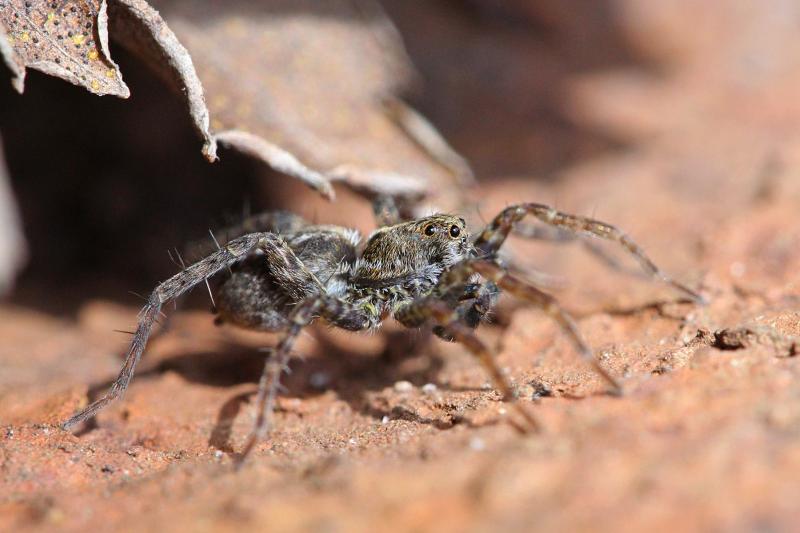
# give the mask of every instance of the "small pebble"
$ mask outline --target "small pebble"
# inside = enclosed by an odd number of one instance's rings
[[[385,415],[384,415],[381,420],[382,425],[383,424],[387,424],[390,420],[389,416]]]
[[[223,457],[224,453],[220,450],[216,450],[214,453],[214,457],[219,460],[220,459]]]
[[[357,440],[354,438],[350,438],[348,442],[349,442],[349,444],[353,446],[357,445]]]
[[[427,394],[431,394],[435,393],[438,389],[436,385],[432,383],[427,383],[422,387],[422,391]]]
[[[403,393],[412,391],[414,387],[409,381],[402,380],[395,383],[394,386],[395,391],[399,392],[403,392]]]
[[[735,262],[730,265],[729,269],[730,273],[733,277],[740,278],[744,276],[747,270],[746,264],[739,262]]]
[[[312,387],[318,389],[323,389],[327,387],[330,382],[330,378],[327,373],[321,372],[313,372],[309,378],[309,382]]]
[[[485,448],[485,443],[481,438],[475,437],[470,440],[469,445],[472,450],[477,451],[483,451]]]

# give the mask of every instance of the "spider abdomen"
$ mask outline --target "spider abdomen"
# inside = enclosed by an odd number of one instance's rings
[[[255,256],[232,268],[230,275],[217,287],[215,301],[219,321],[233,324],[244,328],[268,331],[277,331],[285,329],[288,325],[287,317],[293,300],[280,290],[269,273],[268,266],[262,257]]]
[[[306,226],[300,230],[280,236],[284,244],[280,252],[268,256],[264,251],[256,251],[234,266],[218,286],[216,300],[219,321],[250,329],[273,331],[284,330],[289,324],[288,317],[294,305],[309,297],[323,292],[335,296],[342,296],[346,290],[356,258],[356,245],[360,239],[357,232],[336,226]]]

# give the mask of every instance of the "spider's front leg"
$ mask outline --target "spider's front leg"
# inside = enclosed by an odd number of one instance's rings
[[[535,305],[539,308],[558,324],[567,335],[582,358],[590,364],[594,369],[612,388],[612,393],[621,394],[623,390],[621,384],[602,367],[589,346],[583,339],[573,318],[560,306],[555,298],[527,282],[510,274],[497,264],[491,261],[483,260],[472,260],[462,268],[476,272],[485,278],[493,281],[498,287],[519,298]]]
[[[268,233],[253,233],[232,240],[221,248],[207,257],[191,265],[157,286],[148,299],[147,303],[140,312],[138,325],[120,373],[105,395],[98,399],[63,423],[62,427],[67,429],[92,417],[105,406],[123,394],[128,386],[151,333],[152,327],[164,304],[176,298],[220,271],[233,265],[255,250],[260,249],[274,268],[276,275],[286,272],[294,276],[297,280],[310,286],[316,285],[322,291],[321,285],[313,276],[307,273],[292,251],[278,236]],[[297,279],[298,272],[307,276]]]
[[[621,384],[603,368],[581,336],[574,321],[567,312],[560,307],[555,299],[532,285],[508,273],[495,262],[481,259],[471,259],[458,264],[444,274],[433,294],[419,299],[396,310],[393,317],[408,327],[418,327],[431,320],[453,339],[463,344],[478,358],[502,393],[505,400],[512,401],[518,410],[533,427],[537,426],[534,418],[520,405],[515,402],[515,398],[507,381],[488,349],[465,322],[454,301],[453,294],[463,293],[470,277],[475,274],[479,274],[491,283],[513,295],[537,306],[561,326],[580,354],[611,387],[613,392],[618,394],[622,392]]]
[[[687,295],[697,302],[704,303],[705,299],[695,291],[668,276],[645,254],[644,250],[622,231],[614,226],[591,218],[564,213],[546,205],[533,203],[523,203],[506,208],[488,225],[474,241],[474,245],[480,257],[493,257],[504,243],[514,224],[529,215],[550,226],[562,229],[572,234],[593,236],[618,243],[639,262],[643,269],[652,277],[668,284]]]
[[[499,293],[498,286],[494,282],[489,281],[480,283],[468,283],[455,301],[451,302],[451,307],[458,316],[458,321],[475,330],[483,322],[496,303]],[[457,341],[444,326],[435,325],[432,332],[445,341],[452,342]],[[446,298],[449,302],[452,298]]]
[[[500,391],[503,401],[511,402],[515,409],[525,420],[532,430],[537,431],[540,426],[535,417],[523,406],[519,404],[510,384],[495,360],[487,346],[476,336],[472,328],[466,324],[457,307],[454,308],[453,303],[434,295],[430,295],[416,300],[397,309],[393,314],[394,318],[407,327],[420,327],[430,320],[435,322],[435,328],[440,328],[444,340],[453,340],[462,344],[476,357],[490,376],[496,388]]]

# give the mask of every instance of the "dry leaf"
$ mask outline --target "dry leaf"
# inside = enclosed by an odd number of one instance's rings
[[[215,160],[218,141],[264,160],[276,170],[295,176],[326,195],[332,196],[331,180],[341,181],[360,191],[384,192],[380,176],[393,175],[391,190],[397,192],[399,184],[408,183],[410,188],[399,190],[416,196],[420,179],[429,186],[449,181],[453,161],[463,169],[463,161],[448,153],[449,161],[439,163],[435,151],[446,145],[440,136],[432,149],[424,146],[438,135],[431,126],[425,139],[414,141],[384,106],[414,75],[397,32],[376,3],[367,0],[318,2],[307,0],[276,0],[260,3],[245,1],[216,2],[197,0],[154,2],[160,13],[142,0],[119,0],[110,5],[115,39],[147,60],[156,69],[170,74],[186,97],[196,127],[205,140],[205,155]],[[342,174],[341,169],[354,169],[355,174]]]
[[[332,181],[340,182],[361,193],[420,196],[420,189],[430,190],[449,181],[452,176],[472,178],[468,165],[423,117],[395,99],[414,74],[395,28],[374,0],[334,0],[322,3],[309,0],[272,0],[268,2],[188,0],[155,3],[164,10],[160,13],[144,0],[114,0],[109,6],[114,38],[143,58],[185,95],[192,121],[204,141],[203,154],[215,161],[219,142],[261,159],[278,171],[298,178],[328,197],[333,197]],[[0,51],[15,77],[14,86],[22,92],[25,67],[35,68],[83,86],[97,94],[128,95],[128,90],[108,53],[106,0],[56,2],[0,0],[0,21],[6,33]]]
[[[109,94],[127,98],[130,94],[115,63],[111,61],[108,49],[108,38],[106,4],[105,0],[63,0],[47,2],[40,0],[0,0],[0,23],[5,33],[5,40],[0,49],[6,63],[14,75],[13,85],[21,93],[24,87],[25,68],[29,67],[71,82],[99,95]]]

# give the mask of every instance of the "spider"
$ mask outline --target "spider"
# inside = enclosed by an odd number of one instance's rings
[[[667,283],[697,301],[703,301],[698,294],[664,274],[626,234],[610,224],[585,217],[567,214],[542,204],[523,203],[505,208],[475,237],[470,236],[463,218],[445,213],[404,221],[394,202],[381,197],[373,203],[380,226],[362,244],[358,231],[333,225],[314,225],[289,212],[270,212],[251,217],[229,234],[236,235],[205,257],[156,286],[139,315],[139,321],[121,371],[107,393],[63,423],[65,429],[88,419],[126,391],[162,306],[218,273],[224,276],[215,290],[217,321],[257,330],[285,332],[266,361],[258,388],[255,425],[240,456],[244,458],[267,433],[282,374],[287,367],[292,347],[301,330],[316,319],[349,331],[375,330],[389,315],[408,329],[431,325],[434,333],[443,339],[462,343],[484,366],[505,401],[510,401],[531,428],[538,428],[535,418],[516,401],[512,389],[487,347],[473,332],[493,306],[501,289],[540,308],[560,325],[579,353],[610,386],[613,392],[621,393],[621,384],[598,363],[573,321],[552,296],[506,270],[497,254],[516,223],[529,216],[574,235],[588,235],[616,242],[637,259],[648,274]]]

